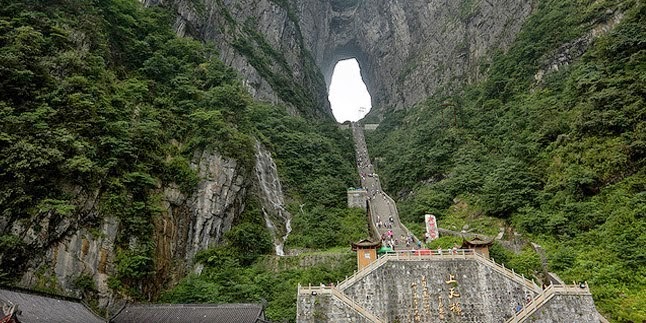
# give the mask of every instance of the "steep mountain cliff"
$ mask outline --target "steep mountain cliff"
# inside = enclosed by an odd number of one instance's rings
[[[532,9],[532,0],[456,1],[437,0],[420,2],[408,1],[298,1],[252,0],[230,1],[146,0],[146,5],[165,4],[174,8],[178,16],[175,26],[180,35],[191,35],[205,41],[213,41],[220,51],[220,58],[244,75],[248,87],[256,98],[273,102],[277,100],[290,103],[298,109],[303,104],[317,104],[322,112],[329,115],[329,106],[325,94],[330,82],[334,66],[341,59],[356,58],[360,64],[362,76],[373,99],[373,105],[381,114],[388,109],[410,106],[441,90],[448,90],[480,79],[483,75],[482,64],[488,63],[493,51],[508,49]],[[322,74],[326,83],[319,81]]]
[[[494,256],[521,272],[555,271],[567,281],[584,280],[590,284],[597,306],[604,315],[617,322],[642,321],[646,316],[644,298],[646,292],[644,248],[641,244],[646,229],[644,193],[646,156],[643,149],[646,106],[644,100],[646,17],[642,1],[541,1],[508,51],[495,55],[483,81],[464,87],[459,91],[442,92],[407,110],[387,113],[376,132],[370,133],[368,146],[377,163],[386,190],[398,197],[401,217],[411,224],[421,223],[424,213],[435,213],[440,225],[459,230],[478,230],[521,242],[517,258],[499,249]],[[523,251],[522,242],[532,241],[545,247],[544,267],[533,245],[527,244]]]
[[[398,197],[402,218],[417,227],[424,212],[436,213],[439,223],[478,224],[486,230],[500,230],[517,237],[515,230],[545,246],[549,268],[571,279],[588,279],[600,309],[617,321],[644,321],[644,163],[645,157],[644,94],[644,3],[639,0],[440,0],[418,1],[396,0],[180,0],[40,1],[0,1],[0,281],[85,297],[106,308],[126,300],[157,300],[166,289],[181,283],[163,299],[184,302],[232,302],[269,300],[272,319],[292,318],[296,282],[334,281],[353,270],[345,262],[339,270],[314,265],[275,275],[258,266],[257,258],[264,253],[282,254],[286,247],[319,248],[343,246],[366,235],[362,213],[344,209],[345,188],[355,186],[351,136],[334,125],[326,95],[333,68],[338,59],[357,57],[373,101],[373,116],[383,122],[367,139],[386,189]],[[501,259],[530,275],[540,271],[531,251],[524,250],[515,258],[497,249]]]
[[[313,201],[316,197],[303,194],[318,189],[319,181],[327,181],[334,172],[335,183],[326,182],[323,187],[341,195],[345,187],[350,186],[352,158],[349,134],[344,135],[334,126],[330,117],[319,119],[315,115],[327,116],[325,104],[299,106],[301,114],[309,117],[290,116],[282,106],[256,104],[246,91],[245,80],[213,56],[214,49],[194,40],[178,38],[171,28],[168,12],[161,8],[145,9],[133,0],[88,3],[73,0],[48,5],[30,1],[7,4],[0,12],[0,279],[26,287],[61,292],[96,300],[101,308],[123,299],[152,300],[195,268],[195,254],[223,243],[235,243],[237,236],[224,237],[236,223],[259,230],[254,240],[266,233],[280,255],[290,230],[291,212],[287,204]],[[304,160],[294,158],[294,150],[301,151]],[[335,164],[335,169],[318,158]]]

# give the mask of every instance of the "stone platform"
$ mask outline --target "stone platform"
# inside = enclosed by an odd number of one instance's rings
[[[459,250],[454,253],[447,251],[440,254],[436,251],[423,255],[413,251],[385,255],[367,267],[334,287],[299,287],[298,297],[297,322],[520,322],[536,320],[543,322],[601,322],[587,286],[550,286],[544,291],[533,282],[470,250]]]

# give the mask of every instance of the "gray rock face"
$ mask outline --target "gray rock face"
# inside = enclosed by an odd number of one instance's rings
[[[281,75],[308,89],[319,110],[329,114],[329,104],[325,96],[335,64],[341,59],[356,58],[360,64],[363,78],[373,99],[373,105],[382,111],[410,106],[439,91],[445,90],[449,93],[452,86],[477,80],[481,77],[480,65],[487,61],[492,51],[498,49],[505,50],[512,42],[532,8],[530,0],[451,1],[447,0],[414,1],[400,0],[352,1],[315,1],[291,0],[288,7],[277,5],[275,1],[263,0],[198,1],[199,6],[194,6],[190,0],[145,0],[150,5],[160,2],[173,5],[177,10],[178,17],[176,25],[180,34],[189,33],[202,39],[214,41],[221,50],[221,58],[244,76],[246,83],[257,98],[275,102],[288,101],[277,85],[256,64],[249,48],[241,48],[239,42],[244,38],[265,39],[260,43],[251,41],[250,46],[255,49],[268,45],[275,54],[280,55],[269,68],[277,75]],[[313,57],[318,71],[308,69],[308,56]],[[326,81],[322,84],[315,82],[320,71]],[[251,22],[253,32],[242,26],[246,22]]]
[[[613,13],[611,17],[607,20],[594,26],[588,33],[572,41],[562,45],[553,53],[544,60],[540,69],[534,76],[534,78],[539,85],[545,76],[564,68],[577,59],[582,56],[593,43],[595,39],[605,34],[610,31],[622,20],[624,16],[623,12],[618,11]]]
[[[56,283],[62,290],[68,294],[79,296],[75,282],[80,276],[87,276],[92,278],[100,298],[100,306],[108,306],[109,298],[112,293],[107,284],[109,274],[112,270],[112,264],[114,257],[113,250],[118,228],[118,221],[113,218],[105,218],[98,231],[91,232],[85,229],[80,230],[65,238],[48,249],[44,257],[47,268],[36,266],[31,267],[22,277],[20,284],[24,286],[46,286],[52,288],[44,280],[49,279]],[[43,272],[44,269],[49,269],[54,272]]]
[[[332,115],[323,78],[318,71],[312,58],[302,44],[302,38],[298,24],[288,10],[280,5],[278,1],[260,0],[217,1],[213,0],[141,0],[146,5],[169,5],[175,9],[178,17],[174,27],[180,36],[190,35],[203,40],[212,42],[219,49],[221,61],[238,71],[250,93],[258,100],[267,102],[284,104],[292,114],[308,114],[331,117]]]
[[[200,181],[194,192],[188,197],[172,184],[163,189],[162,213],[153,218],[156,274],[151,283],[160,287],[178,281],[188,270],[196,253],[221,241],[223,233],[229,230],[235,217],[243,211],[249,181],[249,173],[233,159],[223,157],[213,150],[197,151],[192,160],[191,167],[196,170]],[[120,229],[119,220],[106,214],[99,215],[97,210],[98,192],[88,196],[80,191],[75,205],[81,205],[79,214],[86,218],[103,219],[97,229],[89,230],[83,227],[82,222],[87,220],[61,217],[50,212],[30,221],[18,221],[8,224],[6,230],[19,237],[31,249],[45,251],[29,261],[20,283],[24,287],[43,287],[57,289],[68,294],[79,296],[75,281],[82,276],[91,277],[97,290],[101,306],[110,306],[113,295],[107,284],[108,277],[114,273],[115,243]],[[133,239],[131,246],[138,245]]]
[[[201,152],[195,152],[191,167],[197,170],[200,179],[197,189],[187,203],[191,212],[191,221],[186,242],[186,260],[190,262],[195,254],[199,251],[207,248],[220,241],[224,232],[229,230],[235,216],[243,211],[246,188],[244,185],[245,181],[245,175],[235,159],[224,158],[216,152],[209,150]]]
[[[318,7],[301,6],[301,26],[308,45],[329,84],[334,65],[340,59],[356,57],[362,69],[363,78],[372,96],[374,106],[383,109],[408,107],[441,90],[448,90],[450,86],[476,80],[480,77],[479,65],[487,60],[491,50],[507,48],[515,38],[516,34],[531,11],[531,1],[519,0],[472,1],[452,1],[442,0],[420,1],[391,0],[387,1],[355,1],[356,5],[343,7],[334,5],[335,1],[317,2]]]

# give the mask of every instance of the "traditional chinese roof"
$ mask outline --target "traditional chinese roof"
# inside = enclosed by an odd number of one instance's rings
[[[261,304],[141,304],[137,305],[128,305],[109,321],[116,323],[131,323],[150,322],[163,323],[187,322],[234,323],[258,323],[265,322],[263,307]]]
[[[20,322],[47,322],[74,323],[78,322],[97,323],[106,321],[96,315],[77,299],[68,297],[48,294],[9,287],[0,287],[0,305],[17,305],[17,314],[15,317]]]
[[[493,244],[494,240],[493,238],[489,238],[482,236],[476,235],[469,239],[463,238],[462,248],[473,246],[490,246]]]
[[[381,242],[380,241],[376,242],[374,242],[368,239],[364,239],[356,243],[352,243],[352,250],[355,251],[358,249],[372,249],[372,248],[376,249],[380,247],[381,246]]]

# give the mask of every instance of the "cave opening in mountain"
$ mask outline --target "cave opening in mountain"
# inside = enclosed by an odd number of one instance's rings
[[[340,123],[347,121],[357,121],[364,117],[371,109],[371,97],[363,80],[359,64],[355,58],[338,61],[335,66],[329,87],[328,96],[335,119]]]

